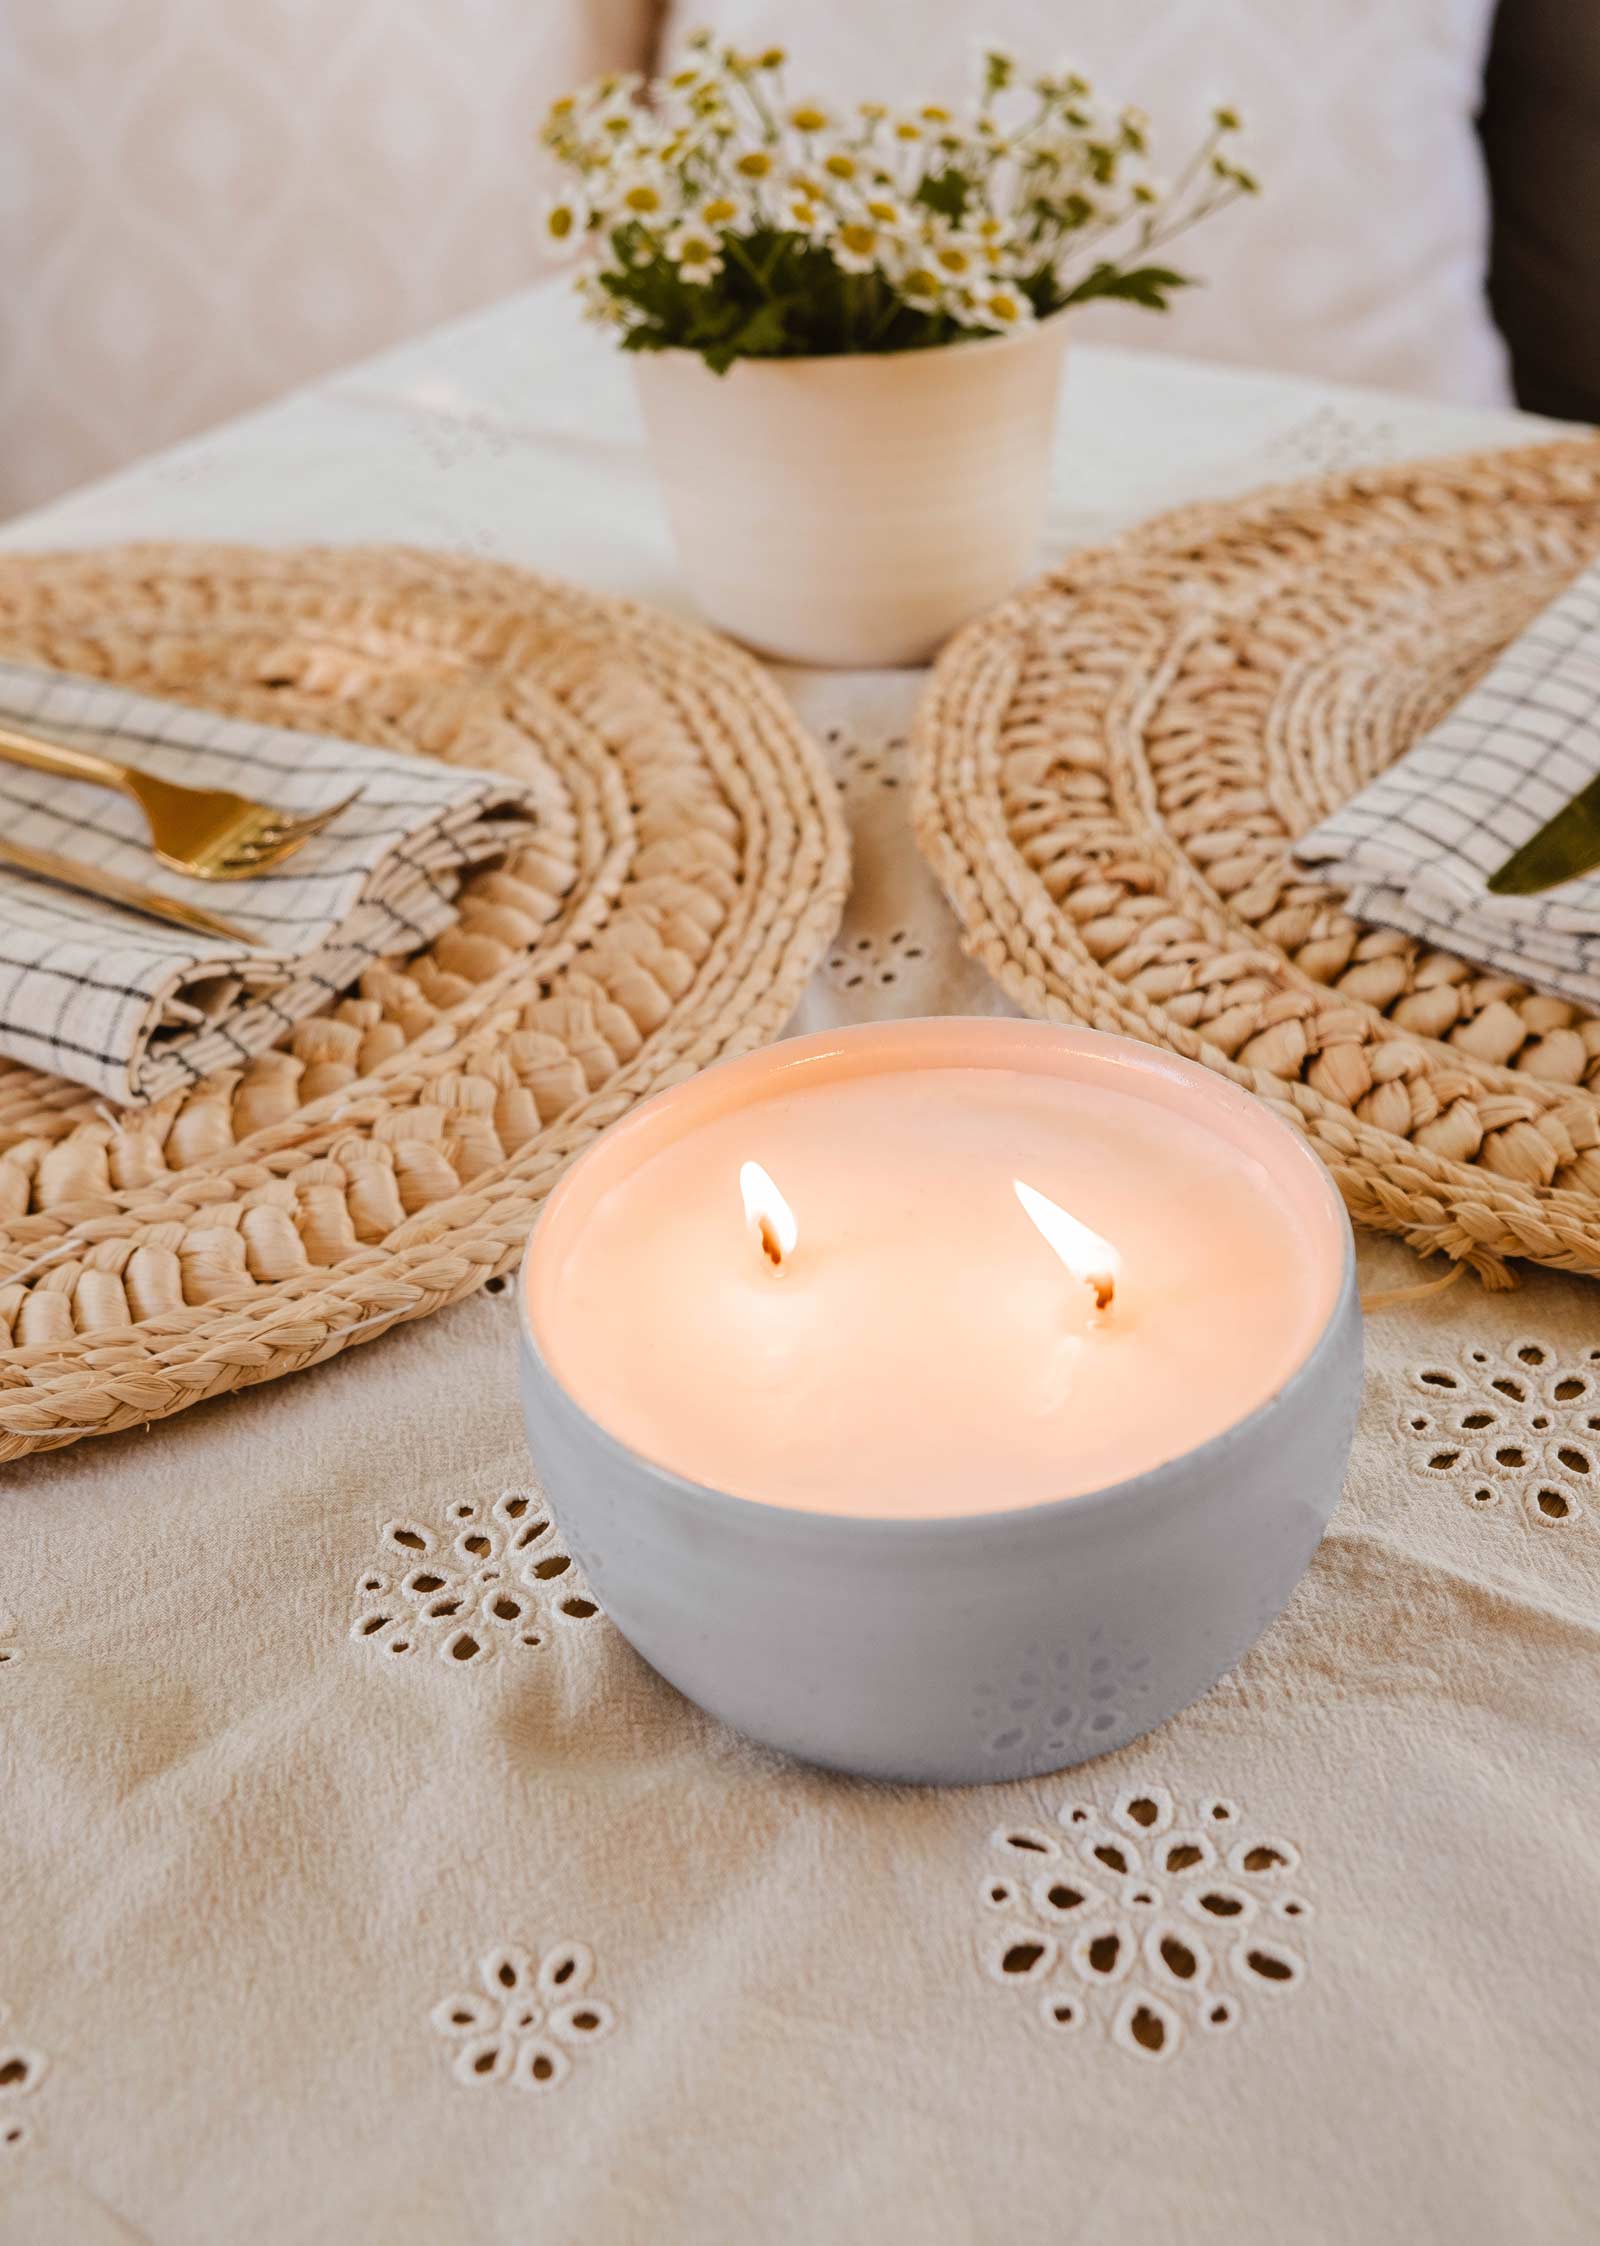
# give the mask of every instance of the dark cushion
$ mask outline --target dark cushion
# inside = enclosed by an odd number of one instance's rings
[[[1600,0],[1500,0],[1492,36],[1480,123],[1493,207],[1489,286],[1491,309],[1509,347],[1516,395],[1524,408],[1564,418],[1600,421]]]

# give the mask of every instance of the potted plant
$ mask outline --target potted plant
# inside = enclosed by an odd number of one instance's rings
[[[817,664],[872,665],[923,661],[953,627],[1009,590],[1030,561],[1041,523],[1068,311],[1100,296],[1161,309],[1186,279],[1157,256],[1175,236],[1256,185],[1229,153],[1239,120],[1225,108],[1170,188],[1149,170],[1143,114],[1106,103],[1075,70],[1020,81],[1010,54],[986,51],[977,98],[964,109],[860,103],[851,113],[785,93],[783,51],[743,54],[699,33],[665,79],[610,76],[554,104],[542,136],[573,178],[545,215],[551,241],[594,251],[580,284],[588,308],[637,354],[643,411],[690,588],[711,619],[769,654]]]

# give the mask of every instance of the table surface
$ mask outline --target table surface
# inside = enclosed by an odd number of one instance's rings
[[[795,1767],[735,1739],[656,1680],[601,1617],[471,1667],[384,1662],[352,1630],[413,1554],[471,1531],[498,1547],[530,1475],[516,1406],[511,1301],[485,1294],[298,1378],[0,1471],[0,1703],[9,1877],[0,2047],[0,2242],[843,2240],[1591,2239],[1600,2176],[1589,2108],[1600,2007],[1593,1924],[1600,1447],[1600,1300],[1589,1285],[1537,1272],[1508,1296],[1459,1286],[1370,1320],[1368,1397],[1344,1501],[1301,1591],[1242,1667],[1194,1708],[1126,1751],[1044,1782],[943,1794],[870,1786]],[[547,284],[5,527],[11,548],[167,537],[446,544],[685,609],[624,366]],[[1169,505],[1325,470],[1538,435],[1542,423],[1082,346],[1070,354],[1044,559]],[[797,1026],[911,1012],[1007,1010],[960,947],[905,827],[904,740],[916,675],[781,673],[835,765],[856,836],[856,891]],[[1020,1984],[996,1963],[1038,1867],[1062,1857],[1121,1946],[1106,1976],[1064,1924],[1047,1982]],[[575,1942],[606,2033],[542,2094],[522,2086],[542,1959]],[[1213,1927],[1184,1986],[1139,1918],[1204,1929],[1197,1889],[1165,1857],[1195,1845],[1242,1894],[1241,1917],[1289,1956],[1289,1979],[1266,1979]],[[1127,2029],[1132,1990],[1165,1988],[1178,2029],[1155,2061]],[[1368,1284],[1423,1277],[1394,1243],[1362,1243]],[[1070,1804],[1124,1861],[1080,1864]],[[1129,1789],[1158,1801],[1161,1831],[1129,1815]]]

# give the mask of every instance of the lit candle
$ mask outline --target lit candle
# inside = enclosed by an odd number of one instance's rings
[[[533,1459],[570,1544],[607,1613],[648,1660],[698,1703],[767,1743],[864,1775],[965,1783],[1032,1774],[1115,1749],[1184,1705],[1240,1657],[1291,1593],[1337,1500],[1360,1392],[1361,1338],[1349,1222],[1328,1175],[1302,1140],[1248,1096],[1192,1063],[1096,1032],[993,1019],[877,1024],[773,1047],[691,1078],[603,1133],[547,1201],[523,1267],[522,1379]]]
[[[808,1061],[782,1046],[735,1071],[708,1073],[608,1137],[553,1202],[529,1272],[531,1322],[552,1372],[588,1412],[633,1452],[690,1479],[752,1500],[830,1512],[901,1516],[970,1513],[1054,1499],[1124,1480],[1208,1440],[1280,1387],[1328,1320],[1342,1268],[1321,1177],[1278,1128],[1250,1130],[1256,1112],[1125,1059],[1119,1046],[1048,1047],[1048,1065],[991,1065],[990,1024],[934,1025],[948,1058],[932,1064],[903,1029],[838,1041]]]

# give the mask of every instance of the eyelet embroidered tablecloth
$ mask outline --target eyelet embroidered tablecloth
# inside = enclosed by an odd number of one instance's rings
[[[1600,1691],[1600,1295],[1543,1272],[1499,1298],[1472,1283],[1371,1319],[1367,1401],[1345,1498],[1303,1588],[1245,1665],[1194,1708],[1127,1751],[1041,1782],[944,1794],[867,1786],[795,1767],[737,1741],[653,1678],[596,1607],[530,1477],[515,1395],[512,1295],[484,1295],[294,1381],[199,1408],[172,1425],[29,1460],[0,1472],[0,1697],[7,1904],[0,1991],[0,2246],[429,2242],[1180,2241],[1591,2240],[1600,2187],[1592,2106],[1600,2017],[1594,1922]],[[8,530],[15,545],[141,535],[430,537],[670,598],[669,562],[621,371],[570,333],[564,299],[542,291]],[[1098,534],[1148,507],[1310,468],[1530,433],[1530,424],[1082,351],[1073,363],[1053,541]],[[1001,1003],[955,939],[905,831],[903,739],[915,678],[785,676],[844,784],[857,840],[858,894],[798,1024]],[[996,1725],[1048,1726],[1052,1696],[1020,1646]],[[1136,1692],[1111,1643],[1084,1651],[1084,1693]],[[1393,1244],[1363,1244],[1364,1282],[1401,1286],[1418,1271]]]

